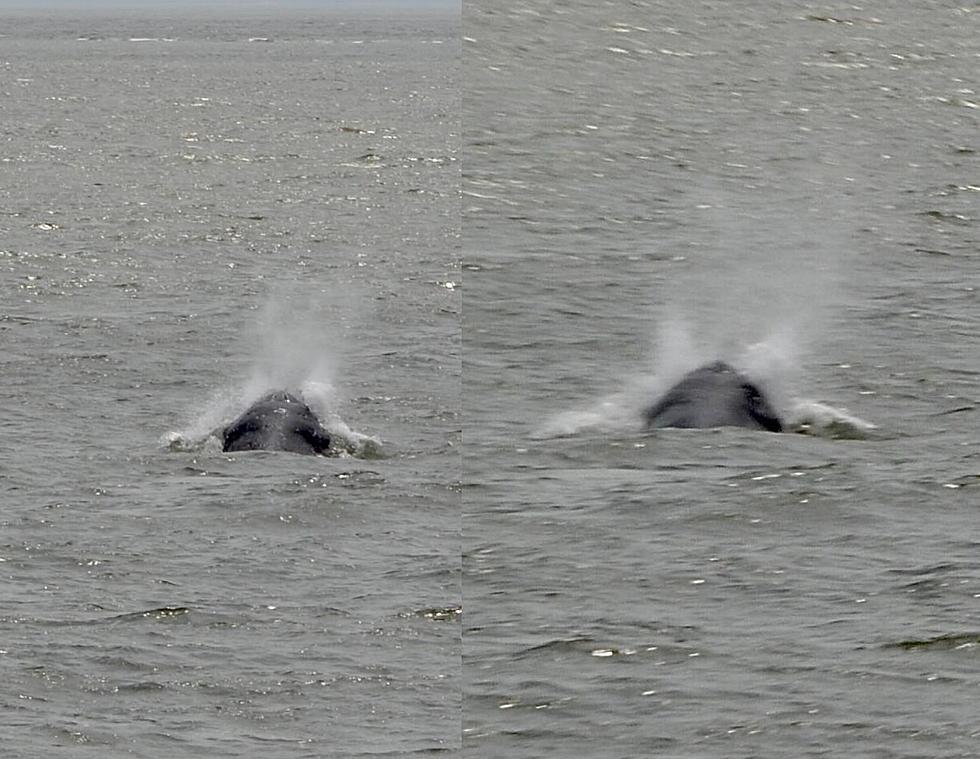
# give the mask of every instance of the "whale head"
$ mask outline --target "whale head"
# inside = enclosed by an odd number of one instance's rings
[[[691,371],[675,384],[656,402],[643,412],[646,428],[676,427],[681,428],[705,428],[731,426],[780,432],[784,429],[781,419],[759,386],[723,361],[716,361]]]

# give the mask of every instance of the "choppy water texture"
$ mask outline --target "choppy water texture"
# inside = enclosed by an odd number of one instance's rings
[[[0,725],[4,756],[397,756],[454,750],[460,741],[459,548],[459,28],[451,15],[282,13],[274,17],[6,15],[0,22],[0,178],[0,500],[0,676]],[[300,390],[353,443],[343,455],[328,458],[269,453],[222,454],[211,433],[271,385]]]
[[[978,746],[975,700],[980,678],[980,539],[977,524],[980,483],[980,307],[978,303],[977,12],[961,3],[871,4],[647,2],[469,4],[464,18],[464,246],[465,296],[464,624],[465,753],[475,757],[768,757],[809,756],[968,757]],[[782,406],[849,413],[877,428],[850,425],[851,435],[779,435],[734,429],[638,431],[638,411],[670,378],[701,360],[718,357],[752,367],[771,383]]]

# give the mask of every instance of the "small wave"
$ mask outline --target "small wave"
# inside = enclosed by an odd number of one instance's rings
[[[203,437],[195,436],[187,431],[173,430],[164,434],[161,440],[161,445],[170,452],[205,452],[216,453],[221,452],[222,447],[221,442],[216,436],[209,433]]]
[[[156,608],[116,614],[109,617],[102,617],[83,619],[55,620],[44,620],[45,624],[52,626],[70,626],[114,624],[124,622],[136,622],[144,620],[151,620],[160,621],[178,618],[191,613],[191,608],[180,606],[165,606]]]
[[[461,606],[450,606],[448,607],[432,607],[415,610],[411,613],[416,616],[435,621],[454,621],[458,620],[462,612]]]
[[[569,437],[584,431],[593,430],[612,432],[635,427],[639,416],[635,409],[622,395],[601,400],[590,407],[558,413],[530,434],[533,439],[543,439]]]
[[[980,646],[980,633],[974,632],[941,635],[933,638],[904,640],[892,643],[883,644],[885,648],[908,650],[956,650],[973,649]]]

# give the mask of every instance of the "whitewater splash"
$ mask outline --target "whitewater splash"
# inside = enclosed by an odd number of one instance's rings
[[[186,427],[169,432],[164,436],[163,445],[173,451],[202,451],[220,454],[222,450],[221,432],[226,426],[266,393],[276,388],[252,381],[246,388],[231,388],[216,392],[205,406]],[[367,459],[385,457],[385,452],[381,440],[374,436],[356,431],[343,419],[338,410],[337,393],[333,386],[317,379],[310,379],[300,384],[294,391],[314,412],[324,428],[330,435],[332,453]]]
[[[797,400],[787,412],[786,422],[788,430],[804,434],[837,439],[866,439],[877,429],[876,425],[851,414],[845,410],[812,400]]]
[[[254,358],[246,382],[218,389],[201,409],[197,409],[186,427],[166,433],[162,443],[171,450],[199,450],[220,453],[222,429],[260,398],[272,391],[282,390],[296,393],[311,408],[331,437],[331,451],[360,458],[379,458],[385,455],[381,441],[376,437],[354,430],[342,417],[340,412],[344,400],[334,379],[341,373],[342,339],[336,319],[323,312],[314,300],[299,298],[292,292],[270,301],[252,332],[246,350]]]
[[[839,439],[864,439],[876,429],[875,425],[844,410],[822,402],[798,397],[791,390],[798,382],[798,345],[788,330],[777,332],[764,340],[723,352],[715,345],[708,348],[694,340],[683,322],[671,321],[664,325],[660,333],[657,365],[628,379],[623,388],[583,407],[556,414],[532,434],[536,439],[571,436],[584,431],[595,431],[610,434],[633,434],[644,429],[643,411],[690,371],[720,358],[763,389],[782,419],[785,431]]]

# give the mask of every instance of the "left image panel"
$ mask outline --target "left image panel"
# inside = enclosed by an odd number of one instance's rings
[[[452,2],[130,3],[0,3],[0,651],[0,729],[6,758],[36,757],[66,750],[72,756],[265,757],[396,756],[458,751],[461,735],[460,554],[461,341],[460,262],[460,7]]]

